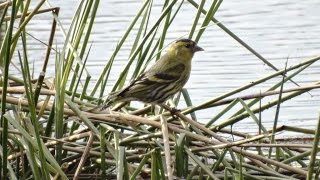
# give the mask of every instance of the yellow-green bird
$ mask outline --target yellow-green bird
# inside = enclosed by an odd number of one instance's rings
[[[140,101],[147,103],[154,104],[160,104],[162,103],[177,92],[181,90],[188,80],[190,75],[191,69],[191,62],[194,54],[198,51],[203,51],[203,49],[197,45],[197,43],[189,39],[180,39],[172,43],[172,44],[166,53],[154,64],[146,71],[140,75],[127,86],[124,88],[118,91],[110,93],[110,94],[102,108],[103,109],[107,108],[112,104],[117,102]]]

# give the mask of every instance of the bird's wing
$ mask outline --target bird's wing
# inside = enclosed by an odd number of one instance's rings
[[[169,84],[174,83],[174,82],[179,80],[183,71],[185,70],[185,65],[181,63],[180,63],[176,65],[168,68],[166,68],[161,71],[155,71],[150,69],[144,73],[141,74],[138,78],[131,82],[128,86],[121,90],[115,93],[114,95],[119,96],[125,96],[127,92],[130,92],[130,94],[134,94],[140,92],[147,92],[147,90],[153,89],[153,86],[157,86],[161,84]]]
[[[147,79],[150,81],[156,81],[159,83],[172,83],[178,80],[181,76],[181,75],[185,69],[185,65],[181,63],[180,63],[171,67],[164,69],[161,71],[152,71],[149,73],[147,73]]]

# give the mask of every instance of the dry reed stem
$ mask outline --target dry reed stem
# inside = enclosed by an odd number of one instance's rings
[[[91,131],[90,134],[88,142],[86,147],[84,151],[84,153],[83,153],[78,166],[74,175],[74,176],[73,180],[78,180],[79,178],[79,176],[81,172],[82,168],[84,165],[89,154],[89,152],[91,148],[94,138],[94,136]]]
[[[241,148],[236,147],[232,147],[229,149],[233,150],[233,151],[248,157],[248,158],[252,158],[260,161],[274,165],[298,174],[306,176],[307,174],[307,172],[305,171],[280,162],[255,154],[251,153],[247,151],[241,150]],[[221,137],[217,136],[216,134],[198,123],[197,122],[190,119],[184,115],[180,112],[175,112],[175,116],[176,115],[183,120],[191,124],[191,125],[195,125],[198,128],[202,130],[210,135],[220,141],[218,144],[225,143],[229,143],[229,142]],[[167,106],[166,109],[167,107],[170,111],[171,108]]]
[[[60,10],[59,9],[59,7],[53,7],[55,8],[50,8],[39,10],[34,14],[40,14],[49,12],[54,11]],[[9,21],[11,17],[12,16],[6,16],[4,19],[4,21]],[[15,18],[17,19],[22,17],[22,14],[17,14]],[[28,16],[33,12],[28,12],[27,11],[26,16]]]
[[[59,139],[52,138],[48,137],[41,136],[42,140],[43,139],[51,140],[49,142],[45,143],[45,146],[49,147],[48,148],[55,145],[59,143],[69,144],[73,144],[71,142],[84,138],[89,136],[91,132],[83,132],[85,133],[76,134],[66,137]],[[21,156],[21,152],[20,152],[8,156],[8,160],[11,160],[17,158],[17,157]],[[19,132],[15,132],[9,131],[9,133],[12,133],[21,135],[21,133]],[[75,144],[73,145],[78,145],[76,144]]]
[[[166,119],[161,115],[160,116],[161,123],[162,127],[161,128],[163,137],[164,151],[166,164],[166,168],[167,172],[168,180],[173,180],[173,172],[171,166],[171,157],[169,139],[168,127]]]
[[[234,146],[239,146],[249,142],[255,141],[259,140],[263,138],[269,137],[272,135],[266,135],[262,134],[260,135],[254,136],[250,138],[237,141],[225,143],[217,145],[202,147],[192,148],[192,151],[199,151],[215,149],[219,149],[228,148]]]
[[[161,130],[161,123],[157,121],[159,117],[146,118],[117,112],[113,112],[109,114],[96,114],[84,112],[82,113],[93,121],[97,120],[99,121],[103,121],[115,123],[121,123],[129,125],[133,123],[138,124],[143,124],[155,127]],[[180,118],[186,122],[204,132],[217,140],[211,139],[207,137],[196,134],[193,133],[180,128],[172,124],[168,123],[168,129],[177,133],[185,133],[189,137],[199,141],[214,145],[218,145],[218,147],[226,147],[230,146],[229,142],[216,134],[212,131],[200,124],[188,118],[180,112],[174,113]],[[231,145],[230,149],[235,152],[240,153],[250,159],[254,159],[255,163],[259,162],[260,166],[263,165],[260,162],[268,163],[298,174],[305,176],[307,172],[301,169],[295,168],[286,164],[258,155],[245,151],[241,151],[241,149],[237,147]],[[7,96],[7,102],[13,104],[18,104],[19,100],[18,98]],[[65,107],[64,111],[66,115],[70,116],[74,116],[76,114],[71,110]],[[21,105],[27,107],[29,103],[24,99],[20,99]],[[37,109],[43,108],[43,103],[37,103]],[[45,109],[47,110],[51,110],[52,104],[48,104]],[[232,145],[238,145],[237,143]]]

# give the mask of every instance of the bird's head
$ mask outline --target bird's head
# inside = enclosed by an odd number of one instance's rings
[[[205,49],[203,49],[197,45],[197,43],[189,39],[180,39],[176,41],[170,47],[168,52],[172,54],[180,59],[189,59],[191,60],[195,52],[199,51],[203,51]]]

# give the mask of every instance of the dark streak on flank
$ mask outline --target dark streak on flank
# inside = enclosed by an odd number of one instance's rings
[[[162,94],[164,89],[167,87],[167,84],[164,84],[158,87],[154,90],[152,95],[153,95],[152,99],[160,99],[157,101],[161,101],[160,98],[162,96],[164,95]],[[158,97],[159,95],[160,97]]]
[[[147,78],[140,79],[144,76],[140,76],[139,78],[141,78],[134,81],[126,88],[121,91],[118,95],[119,96],[123,97],[125,96],[125,92],[126,94],[130,89],[131,88],[136,85],[141,84],[149,85],[153,85],[157,83],[156,81],[152,81]]]

